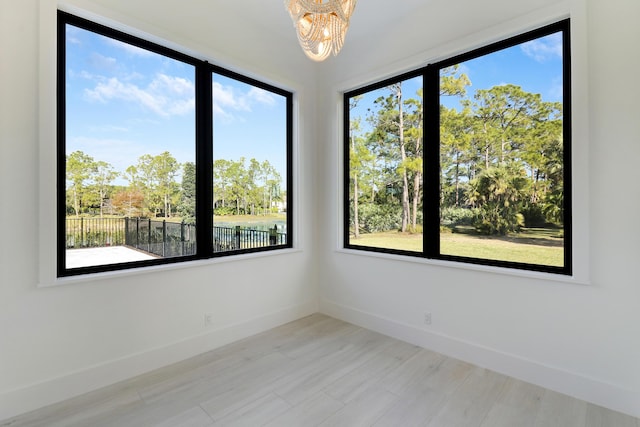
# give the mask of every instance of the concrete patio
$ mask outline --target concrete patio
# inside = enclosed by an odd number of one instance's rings
[[[113,246],[111,247],[90,248],[76,249],[70,249],[66,250],[66,269],[120,263],[147,260],[158,258],[156,256],[140,251],[123,246]]]

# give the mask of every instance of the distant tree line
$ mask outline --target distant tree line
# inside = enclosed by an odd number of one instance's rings
[[[563,118],[562,103],[544,101],[541,95],[527,92],[518,86],[509,84],[478,90],[469,98],[466,89],[472,82],[455,65],[441,72],[440,96],[458,97],[460,108],[440,107],[440,204],[442,225],[472,225],[481,234],[504,234],[518,230],[525,225],[562,225],[564,219],[563,142]],[[403,85],[399,83],[386,87],[387,95],[381,96],[370,105],[365,115],[350,117],[350,219],[353,234],[397,229],[404,232],[420,232],[421,228],[423,177],[423,115],[422,88],[408,98],[402,91]],[[363,96],[350,98],[350,111],[354,112]],[[364,119],[368,125],[364,132]]]
[[[155,156],[146,154],[139,157],[137,163],[126,168],[124,172],[117,171],[109,163],[95,159],[81,151],[75,151],[66,156],[66,214],[78,217],[82,215],[116,215],[134,217],[178,216],[187,222],[193,222],[195,216],[196,196],[196,171],[194,162],[180,163],[167,151]],[[221,159],[214,161],[214,213],[220,215],[264,215],[278,210],[278,204],[287,197],[281,187],[281,177],[277,170],[266,160],[262,162],[252,159],[248,163],[244,157],[237,161]],[[113,185],[117,178],[125,179],[128,185]],[[176,181],[181,176],[181,182]]]

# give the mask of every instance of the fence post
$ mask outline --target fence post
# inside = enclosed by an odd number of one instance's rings
[[[162,257],[166,257],[166,236],[167,238],[166,231],[166,220],[163,220],[162,239],[163,242],[162,247]]]
[[[269,229],[269,244],[272,245],[276,245],[277,243],[277,224],[275,224],[273,229]]]
[[[236,245],[235,249],[240,249],[240,232],[241,228],[240,226],[236,226],[235,229],[235,239]]]
[[[129,245],[130,247],[129,240],[129,217],[125,217],[125,238],[124,236],[125,245]]]
[[[151,218],[149,218],[148,221],[148,232],[147,247],[147,251],[151,253],[152,253],[151,248],[151,227],[152,223],[151,222]]]
[[[183,219],[181,222],[180,232],[181,246],[181,254],[179,255],[184,256],[185,254],[185,223]]]

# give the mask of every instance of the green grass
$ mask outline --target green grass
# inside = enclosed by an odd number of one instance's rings
[[[553,266],[564,266],[563,241],[559,230],[538,228],[536,229],[526,229],[520,233],[508,236],[485,236],[463,233],[441,233],[441,254],[484,259],[526,263]],[[359,239],[351,238],[350,243],[356,245],[421,252],[422,248],[422,235],[389,231],[379,233],[361,234]]]
[[[261,223],[265,223],[279,221],[286,221],[286,213],[275,213],[277,214],[257,215],[214,215],[214,221],[224,222],[230,224],[235,223],[242,224]]]
[[[258,215],[215,215],[214,218],[218,221],[229,223],[239,223],[243,224],[252,223],[263,223],[273,221],[286,221],[286,213],[274,213],[276,214]],[[183,220],[178,216],[166,217],[168,218],[160,217],[152,217],[152,221],[163,221],[179,223]],[[82,218],[94,220],[98,220],[102,217],[97,216],[83,215],[77,218],[74,216],[67,216],[66,219],[73,220]],[[120,219],[124,218],[123,216],[115,215],[105,215],[101,218],[110,219]]]

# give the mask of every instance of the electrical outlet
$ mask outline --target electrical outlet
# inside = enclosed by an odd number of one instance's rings
[[[204,316],[204,326],[207,327],[211,327],[213,324],[213,314],[211,313],[205,313]]]
[[[432,316],[431,312],[425,312],[424,315],[424,324],[429,325],[431,325],[432,321]]]

